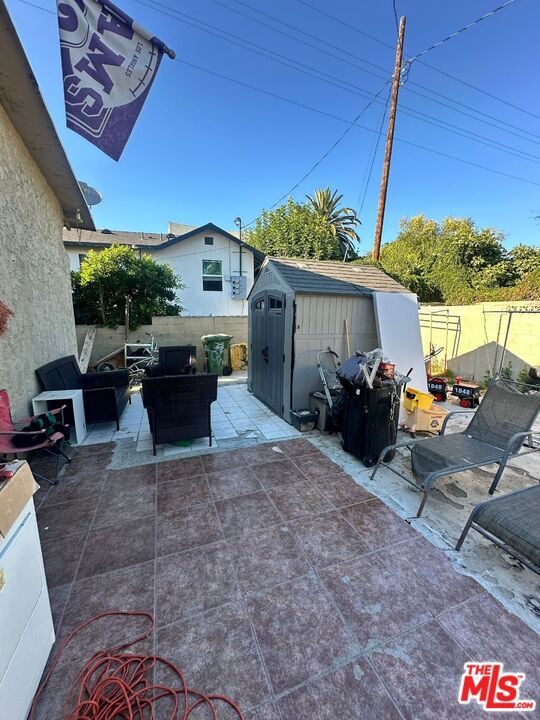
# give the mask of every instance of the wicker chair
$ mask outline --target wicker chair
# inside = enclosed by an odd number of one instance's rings
[[[153,453],[156,454],[156,444],[171,443],[181,440],[189,440],[208,436],[210,447],[212,443],[211,416],[211,405],[217,398],[217,375],[200,374],[202,375],[181,375],[143,378],[142,383],[143,405],[147,410],[153,441]]]
[[[148,366],[145,372],[148,377],[158,377],[168,375],[186,375],[195,374],[196,370],[196,346],[192,345],[185,345],[183,346],[161,346],[159,349],[159,361],[157,364]]]

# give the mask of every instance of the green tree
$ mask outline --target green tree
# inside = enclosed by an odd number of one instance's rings
[[[332,192],[328,186],[326,189],[317,189],[313,196],[306,195],[309,204],[315,212],[323,217],[327,222],[333,235],[339,240],[343,257],[351,259],[357,258],[356,245],[360,240],[355,228],[361,223],[354,209],[340,206],[343,195],[338,195],[337,189]]]
[[[529,273],[540,268],[540,248],[523,244],[519,244],[511,250],[509,255],[512,263],[515,277],[518,282]]]
[[[176,299],[175,290],[184,288],[180,278],[176,276],[170,266],[157,263],[147,253],[141,257],[129,247],[125,245],[114,245],[99,252],[90,250],[79,271],[72,273],[72,288],[75,317],[76,322],[82,324],[95,324],[113,327],[125,323],[125,308],[126,296],[130,297],[130,328],[134,329],[142,324],[150,324],[152,316],[167,315],[179,315],[182,309]]]
[[[253,230],[246,232],[246,241],[250,244],[268,255],[280,257],[295,257],[307,259],[332,260],[342,260],[343,256],[339,240],[330,228],[326,219],[306,204],[299,203],[289,198],[286,204],[280,206],[270,211],[263,211],[257,220]]]

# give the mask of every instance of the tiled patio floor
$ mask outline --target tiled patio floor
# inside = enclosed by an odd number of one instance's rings
[[[521,695],[540,701],[540,644],[534,631],[509,612],[470,577],[458,573],[443,553],[304,438],[200,456],[196,455],[118,470],[111,469],[112,444],[93,445],[76,449],[69,470],[58,486],[39,492],[36,499],[47,574],[60,640],[79,622],[105,609],[148,610],[155,614],[157,631],[143,649],[160,653],[181,665],[191,686],[207,692],[226,692],[239,703],[248,720],[369,720],[482,718],[486,714],[476,705],[460,706],[456,698],[465,661],[501,660],[508,669],[527,673]],[[80,665],[96,648],[118,643],[136,634],[141,627],[104,621],[83,636],[58,669],[36,715],[39,719],[60,720],[62,696]],[[194,720],[210,718],[200,712]]]
[[[213,447],[228,447],[230,441],[251,443],[293,437],[297,437],[301,434],[282,419],[278,417],[266,406],[248,392],[246,383],[228,378],[220,378],[217,401],[212,404]],[[133,392],[130,403],[124,411],[120,420],[120,427],[117,432],[115,423],[101,423],[88,427],[88,433],[84,445],[129,439],[136,441],[137,452],[151,451],[152,445],[150,429],[146,412],[143,407],[140,392]],[[208,439],[202,438],[194,441],[190,446],[165,445],[158,447],[158,457],[166,457],[208,448]]]

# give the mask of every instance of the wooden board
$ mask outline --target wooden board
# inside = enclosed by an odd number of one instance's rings
[[[79,365],[81,373],[86,373],[87,371],[90,360],[92,350],[96,334],[96,326],[90,326],[87,331],[79,359]]]

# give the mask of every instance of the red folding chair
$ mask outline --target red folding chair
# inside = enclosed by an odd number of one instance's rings
[[[34,476],[52,485],[57,485],[60,460],[62,459],[67,463],[71,462],[70,458],[62,451],[61,445],[65,436],[60,432],[54,432],[49,435],[46,428],[39,431],[25,431],[17,430],[17,426],[22,427],[27,425],[37,416],[31,416],[13,421],[11,414],[10,403],[7,390],[3,389],[0,393],[0,455],[5,461],[7,456],[40,451],[56,457],[56,467],[54,481],[34,472]],[[16,436],[27,436],[29,444],[25,446],[15,445],[12,439]],[[54,415],[63,413],[66,405],[48,412]],[[30,443],[30,438],[35,439],[36,435],[43,435],[42,441]]]

